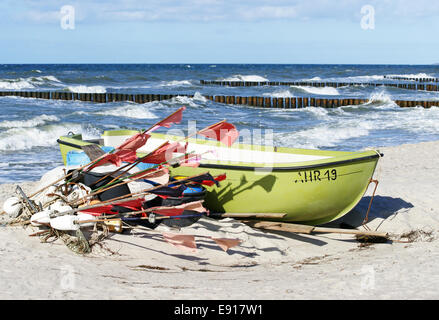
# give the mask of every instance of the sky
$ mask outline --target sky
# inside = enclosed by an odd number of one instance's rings
[[[147,0],[143,1],[121,0],[85,0],[69,1],[47,0],[1,0],[0,5],[0,63],[221,63],[352,64],[426,64],[439,63],[439,43],[437,36],[439,29],[439,1],[431,0],[261,0]]]

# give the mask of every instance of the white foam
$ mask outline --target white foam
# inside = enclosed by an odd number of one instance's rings
[[[396,105],[393,101],[391,96],[386,92],[385,91],[381,91],[379,92],[375,92],[370,96],[368,104],[369,103],[380,103]]]
[[[1,122],[0,123],[0,127],[5,128],[29,128],[44,125],[49,122],[55,122],[60,120],[59,118],[53,115],[46,115],[44,114],[31,119],[25,120],[14,120],[10,121],[8,120]]]
[[[35,86],[31,83],[29,81],[23,80],[0,80],[0,89],[14,90],[29,89],[35,88]]]
[[[306,112],[312,115],[316,118],[321,120],[325,120],[329,118],[329,112],[327,109],[319,107],[310,107],[312,108],[298,109],[294,109],[304,112]]]
[[[280,90],[270,93],[264,93],[263,96],[278,98],[289,97],[294,97],[294,95],[288,90]]]
[[[328,123],[311,128],[292,133],[283,133],[275,134],[275,142],[286,146],[303,148],[316,149],[323,147],[334,147],[344,140],[368,135],[371,128],[371,124],[367,122],[348,120],[338,122]]]
[[[204,97],[201,93],[197,91],[197,93],[196,91],[192,99],[196,101],[203,102],[207,102],[208,99]]]
[[[425,78],[433,78],[433,76],[425,73],[419,73],[417,74],[399,74],[387,75],[387,77],[393,77],[410,78],[420,79]]]
[[[218,81],[245,81],[258,82],[262,82],[267,81],[269,80],[261,76],[255,75],[235,75],[231,77],[229,77]]]
[[[156,115],[147,109],[146,105],[136,105],[128,104],[113,109],[102,111],[97,112],[94,114],[102,115],[131,118],[138,119],[154,119],[158,118]]]
[[[193,85],[190,80],[171,80],[173,81],[164,82],[159,85],[165,87],[172,86],[191,86]]]
[[[348,81],[362,82],[379,81],[384,80],[384,76],[382,75],[371,75],[369,76],[354,76],[350,77],[342,78],[342,81],[350,82]]]
[[[309,79],[303,79],[303,81],[320,81],[323,79],[317,76]]]
[[[42,127],[24,128],[12,128],[0,133],[0,150],[27,150],[36,147],[46,147],[53,146],[57,144],[56,140],[62,135],[66,135],[69,131],[73,131],[77,133],[83,131],[80,125],[76,124],[65,124],[50,125]]]
[[[54,76],[50,75],[46,76],[34,77],[28,78],[31,79],[33,81],[38,82],[42,82],[46,81],[55,82],[61,83],[61,81]]]
[[[413,108],[398,109],[399,113],[391,110],[385,111],[380,120],[378,117],[374,122],[381,129],[406,130],[416,135],[431,134],[439,134],[439,107],[434,107],[427,109],[420,107]]]
[[[67,89],[72,92],[77,93],[106,93],[106,91],[105,87],[101,86],[91,86],[80,85],[76,86],[68,86]]]
[[[171,103],[174,103],[188,105],[188,106],[196,108],[196,107],[200,107],[200,106],[199,102],[204,103],[208,101],[204,96],[202,96],[200,92],[195,92],[194,97],[192,98],[185,96],[177,96],[173,98],[172,97]]]
[[[28,89],[32,89],[42,85],[47,82],[53,85],[54,83],[58,85],[62,82],[54,76],[49,75],[49,76],[30,77],[26,78],[6,79],[0,79],[0,89],[15,90]]]
[[[305,91],[305,92],[318,95],[339,95],[337,88],[329,87],[321,87],[301,86],[291,86],[294,88]]]

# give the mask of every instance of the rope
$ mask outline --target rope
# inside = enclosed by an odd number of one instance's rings
[[[379,181],[378,180],[370,179],[368,186],[369,188],[370,183],[375,183],[375,187],[370,200],[367,212],[366,213],[365,217],[362,223],[362,225],[366,230],[370,230],[370,228],[365,224],[368,222],[369,216],[370,211],[373,200],[378,186]]]

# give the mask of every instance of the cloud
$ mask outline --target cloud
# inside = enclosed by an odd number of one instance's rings
[[[260,6],[262,7],[248,8],[244,10],[240,10],[237,14],[246,20],[257,20],[276,19],[297,18],[297,8],[293,6]]]
[[[437,16],[439,12],[439,2],[427,0],[337,0],[245,0],[237,1],[215,0],[149,0],[145,1],[123,0],[75,0],[70,2],[57,0],[24,0],[19,11],[15,7],[15,1],[6,1],[8,5],[3,5],[21,19],[25,18],[36,23],[52,23],[59,19],[59,9],[66,4],[74,6],[78,20],[86,22],[143,21],[213,22],[218,21],[249,22],[279,20],[304,20],[331,19],[341,21],[359,21],[361,14],[361,8],[365,5],[372,5],[375,9],[377,17],[383,21],[412,21],[423,18]]]

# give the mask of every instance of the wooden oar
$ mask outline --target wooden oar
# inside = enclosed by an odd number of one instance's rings
[[[366,236],[386,238],[388,237],[388,233],[383,232],[351,229],[344,229],[330,228],[318,227],[306,225],[294,224],[277,222],[257,221],[247,221],[243,220],[242,222],[252,227],[265,230],[287,231],[288,232],[308,234],[315,233],[330,233],[349,234],[361,236]]]
[[[98,158],[89,162],[88,164],[84,165],[79,168],[75,169],[75,170],[59,179],[44,187],[38,190],[28,197],[30,198],[34,197],[34,196],[50,187],[59,182],[66,179],[67,178],[80,171],[88,166],[92,165],[96,165],[98,163],[107,155],[112,153],[117,149],[115,149],[111,151],[107,153],[106,153]],[[176,113],[180,111],[181,108],[176,111],[164,119],[156,123],[148,129],[143,132],[148,132],[152,130],[156,125],[163,121],[168,119]]]
[[[149,168],[142,171],[140,171],[129,176],[122,178],[124,179],[128,179],[131,177],[135,177],[135,179],[128,180],[125,182],[114,183],[112,184],[110,183],[103,186],[97,189],[93,192],[79,199],[72,203],[72,205],[74,205],[79,202],[108,190],[128,183],[131,182],[141,179],[166,169],[165,167],[161,168]],[[180,158],[185,157],[190,154],[185,154],[184,156],[180,156],[167,161],[163,163],[157,165],[157,167],[161,166],[172,161],[177,161],[177,163],[180,159]],[[150,170],[155,170],[153,171],[147,172]],[[142,172],[146,172],[143,175]],[[185,160],[185,158],[181,159]]]
[[[110,182],[110,183],[117,179],[126,172],[127,172],[134,167],[151,154],[159,149],[165,145],[168,141],[166,141],[161,145],[154,150],[150,152],[144,156],[138,159],[133,163],[131,164],[129,163],[106,175],[94,183],[93,185],[95,185],[109,176],[113,175],[128,167],[129,167],[126,171],[111,181]],[[183,108],[180,108],[165,118],[157,122],[148,129],[142,131],[147,134],[158,125],[162,122],[165,121],[174,115],[182,109]]]
[[[217,125],[226,121],[226,119],[225,119],[218,122],[208,126],[189,135],[181,139],[176,141],[177,142],[187,141],[190,138],[194,136],[195,136],[201,132],[209,129]]]
[[[101,222],[120,221],[124,221],[124,219],[122,218],[111,218],[107,219],[94,219],[78,221],[75,223],[80,224],[82,224],[94,222]],[[197,214],[187,215],[167,216],[155,216],[154,219],[157,220],[169,219],[184,218],[196,216],[204,216],[202,215],[204,214],[201,213]],[[137,217],[139,218],[135,218],[135,220],[147,220],[150,218],[148,217]],[[155,210],[151,210],[149,211],[144,211],[147,212],[151,212]]]
[[[50,187],[61,181],[66,179],[66,178],[71,176],[74,174],[79,172],[83,169],[90,165],[98,163],[102,158],[112,152],[110,152],[103,155],[97,159],[90,162],[89,163],[78,168],[69,173],[70,174],[65,175],[57,180],[46,186],[36,191],[27,198],[31,198]]]
[[[263,218],[282,218],[287,214],[281,213],[225,213],[220,215],[223,217],[246,218],[254,217]],[[154,208],[150,208],[138,211],[130,212],[126,213],[132,215],[144,213],[148,213],[156,211],[162,209],[166,209],[170,207],[156,207]],[[78,222],[79,224],[93,222],[120,221],[124,219],[118,218],[109,218],[107,219],[101,219],[85,220]],[[182,217],[182,215],[175,216],[156,216],[155,219],[158,220],[164,219],[177,218]],[[147,217],[140,217],[137,219],[141,220],[150,219]],[[210,217],[212,216],[212,212],[206,216]]]
[[[144,133],[148,133],[158,125],[162,122],[167,120],[178,112],[180,112],[181,109],[184,108],[183,106],[182,108],[180,108],[165,118],[157,122],[148,129],[144,131],[146,132]]]
[[[154,152],[158,150],[165,145],[168,141],[166,141],[154,150],[150,152],[146,155],[138,159],[134,162],[133,163],[129,163],[121,167],[113,172],[109,173],[105,176],[103,177],[93,184],[94,185],[95,185],[99,182],[112,175],[115,174],[128,167],[128,169],[127,169],[119,175],[110,181],[108,184],[110,184],[121,177],[123,175],[133,168]]]
[[[123,173],[116,177],[111,181],[108,183],[111,183],[121,177],[122,175],[130,170],[145,159],[150,155],[161,148],[169,142],[170,141],[165,141],[165,142],[155,149],[144,156],[138,159],[133,163],[131,164],[127,164],[112,172],[103,177],[93,184],[95,185],[99,182],[112,175],[115,174],[128,167],[130,167],[123,172]],[[217,125],[226,121],[225,119],[221,121],[206,127],[179,140],[175,141],[176,142],[180,142],[188,140],[191,137],[196,135],[200,132],[207,130]],[[156,126],[159,123],[167,119],[173,115],[180,110],[180,109],[175,112],[166,118],[158,122],[149,129],[147,130],[150,130]]]
[[[131,200],[135,200],[148,194],[153,191],[162,187],[168,186],[170,184],[180,184],[186,181],[203,175],[208,172],[205,172],[200,174],[185,178],[180,180],[174,181],[169,181],[168,183],[156,186],[152,188],[144,190],[143,192],[137,193],[133,193],[125,195],[105,201],[101,202],[98,204],[79,208],[74,210],[66,211],[68,214],[99,207],[120,202],[125,202]],[[80,199],[79,199],[73,203],[73,205],[87,198],[86,196]]]

